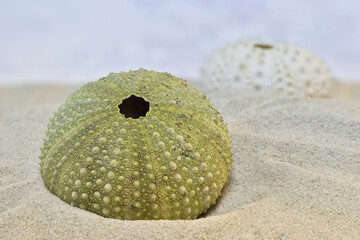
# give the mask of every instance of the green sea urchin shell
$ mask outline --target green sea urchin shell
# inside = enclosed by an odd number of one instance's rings
[[[71,95],[50,120],[40,158],[41,171],[44,182],[49,190],[73,206],[79,207],[106,217],[122,219],[193,219],[205,212],[216,201],[229,177],[232,161],[231,144],[226,125],[220,115],[205,95],[189,85],[186,81],[175,77],[167,73],[161,73],[140,69],[136,71],[117,73],[110,73],[107,77],[86,84]]]

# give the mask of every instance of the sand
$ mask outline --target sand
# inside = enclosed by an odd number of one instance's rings
[[[0,113],[0,239],[200,239],[360,239],[360,102],[353,98],[360,97],[352,86],[339,84],[338,89],[331,99],[307,99],[283,97],[271,94],[258,94],[240,93],[230,96],[208,93],[212,100],[224,116],[231,134],[234,156],[232,175],[216,206],[212,207],[209,212],[197,220],[165,221],[124,221],[105,218],[80,209],[72,207],[48,191],[42,181],[39,169],[39,159],[40,149],[49,118],[73,88],[69,86],[55,87],[33,87],[1,88]],[[27,102],[15,103],[9,101],[22,99]]]

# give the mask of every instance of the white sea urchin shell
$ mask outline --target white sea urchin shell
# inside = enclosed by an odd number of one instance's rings
[[[327,97],[331,87],[331,78],[329,70],[323,61],[308,51],[297,47],[284,44],[271,44],[259,43],[255,41],[240,41],[227,45],[219,50],[209,58],[203,69],[202,74],[203,80],[208,82],[211,89],[233,89],[231,90],[242,89],[272,91],[276,91],[284,93],[288,95],[318,97]]]

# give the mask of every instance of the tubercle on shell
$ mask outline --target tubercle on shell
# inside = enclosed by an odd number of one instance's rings
[[[41,154],[41,171],[45,184],[50,191],[73,206],[82,208],[102,216],[127,220],[144,219],[194,219],[215,203],[230,175],[232,161],[231,143],[227,128],[221,116],[205,95],[189,85],[186,81],[165,73],[161,73],[141,69],[134,71],[110,74],[106,77],[86,84],[68,97],[64,105],[59,108],[50,121]],[[127,118],[119,112],[119,105],[132,95],[139,97],[150,103],[150,107],[146,115],[138,118]]]

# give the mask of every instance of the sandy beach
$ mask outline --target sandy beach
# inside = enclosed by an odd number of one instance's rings
[[[161,221],[124,221],[105,218],[69,205],[50,192],[43,183],[39,168],[40,149],[49,119],[75,86],[44,86],[0,87],[0,239],[199,239],[360,239],[360,85],[336,82],[331,98],[325,99],[295,98],[281,96],[269,93],[239,93],[233,94],[209,93],[208,96],[222,114],[228,125],[232,140],[234,160],[231,178],[225,187],[217,204],[209,210],[207,214],[196,220]],[[195,82],[194,85],[202,89],[201,85]]]

